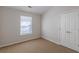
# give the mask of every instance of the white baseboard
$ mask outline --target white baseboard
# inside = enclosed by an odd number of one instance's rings
[[[40,36],[43,38],[51,42],[55,43],[59,45],[62,45],[60,43],[53,40],[52,40],[46,36]]]
[[[58,42],[50,40],[51,39],[46,36],[40,36],[43,38],[49,41],[57,44],[58,45],[60,45],[67,48],[74,50],[75,52],[79,52],[79,51],[71,48],[65,46]]]
[[[19,40],[15,42],[13,42],[6,44],[0,45],[0,48],[12,45],[23,42],[31,40],[41,38],[39,37],[35,37],[33,38],[29,38],[24,40],[23,38],[23,40]]]

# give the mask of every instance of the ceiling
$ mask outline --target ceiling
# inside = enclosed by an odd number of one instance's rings
[[[52,6],[32,6],[32,8],[30,8],[27,6],[9,6],[7,7],[14,8],[15,9],[24,11],[32,13],[40,14],[40,15],[44,13],[49,10]]]

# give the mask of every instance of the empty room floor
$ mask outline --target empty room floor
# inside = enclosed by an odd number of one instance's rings
[[[44,39],[40,38],[41,39],[37,39],[28,41],[21,43],[9,46],[1,48],[0,49],[1,54],[2,52],[5,53],[5,52],[12,53],[19,53],[17,52],[22,53],[72,53],[76,52],[70,49],[56,44]]]

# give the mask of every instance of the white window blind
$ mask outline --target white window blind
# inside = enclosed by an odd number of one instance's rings
[[[32,17],[26,16],[21,16],[20,19],[21,19],[20,22],[20,35],[32,34]]]

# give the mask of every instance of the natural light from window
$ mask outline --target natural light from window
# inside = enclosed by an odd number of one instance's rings
[[[32,17],[26,16],[21,16],[20,19],[21,19],[20,22],[20,35],[32,34]]]

